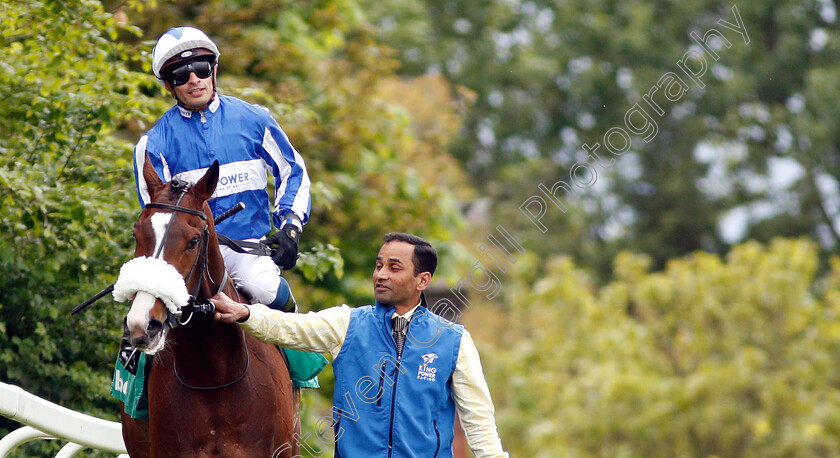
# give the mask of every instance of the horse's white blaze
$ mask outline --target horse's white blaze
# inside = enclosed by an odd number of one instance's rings
[[[145,291],[138,291],[135,296],[128,314],[126,318],[129,330],[140,330],[145,333],[150,316],[151,310],[155,303],[155,296]]]
[[[145,335],[147,331],[148,324],[150,320],[150,312],[156,301],[156,297],[148,292],[142,291],[138,291],[136,294],[126,318],[129,331],[135,330],[139,330]],[[161,332],[154,336],[148,348],[144,349],[143,352],[149,355],[153,355],[164,348],[166,329],[164,328]]]
[[[155,236],[155,248],[154,253],[157,253],[162,242],[167,227],[174,216],[174,212],[168,213],[159,213],[152,214],[151,221],[152,226]]]

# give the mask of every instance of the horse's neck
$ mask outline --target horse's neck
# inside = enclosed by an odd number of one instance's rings
[[[188,372],[225,374],[242,370],[247,351],[242,330],[235,324],[227,324],[214,321],[213,314],[207,315],[192,316],[192,321],[175,329],[173,339],[178,343],[174,347],[176,363],[179,369]],[[211,228],[207,252],[207,269],[196,299],[198,303],[205,303],[222,289],[231,297],[236,298],[235,291],[227,276],[223,258],[220,251],[214,228]]]
[[[221,323],[214,321],[213,314],[195,316],[197,323],[179,327],[178,344],[176,348],[176,357],[181,354],[181,360],[201,361],[201,365],[209,364],[213,366],[225,365],[229,363],[235,366],[241,362],[244,352],[242,332],[238,325]],[[222,289],[229,295],[234,291],[227,277],[224,262],[218,243],[215,227],[211,225],[208,232],[207,251],[207,267],[204,273],[202,283],[196,298],[197,303],[205,303]]]
[[[212,316],[202,315],[196,315],[187,324],[179,326],[172,332],[174,358],[178,371],[192,379],[200,378],[208,385],[223,383],[228,378],[234,377],[243,371],[247,360],[247,349],[244,338],[243,332],[238,325],[220,323],[215,321]]]

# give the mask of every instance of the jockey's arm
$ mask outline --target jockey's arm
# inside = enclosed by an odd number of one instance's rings
[[[310,182],[304,159],[291,144],[285,132],[270,115],[267,115],[266,128],[262,144],[264,158],[272,171],[275,181],[275,196],[273,208],[273,220],[275,227],[279,229],[286,224],[289,215],[294,215],[294,224],[301,231],[308,220],[311,207]]]

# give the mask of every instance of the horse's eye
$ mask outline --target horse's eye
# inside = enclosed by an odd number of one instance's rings
[[[187,245],[187,250],[194,250],[198,244],[200,240],[198,237],[195,237],[191,239]]]

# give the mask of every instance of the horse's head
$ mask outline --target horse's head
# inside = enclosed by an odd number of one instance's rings
[[[164,348],[166,335],[169,329],[173,327],[183,308],[191,304],[202,285],[202,278],[206,274],[210,233],[212,229],[212,215],[206,203],[215,190],[219,174],[219,165],[216,161],[195,185],[179,180],[163,183],[147,157],[143,169],[143,176],[148,187],[150,200],[134,225],[133,234],[136,241],[135,258],[123,265],[114,288],[114,296],[117,301],[132,300],[125,322],[131,344],[149,354],[154,354]]]

